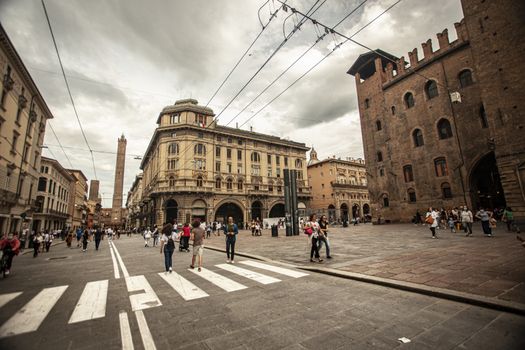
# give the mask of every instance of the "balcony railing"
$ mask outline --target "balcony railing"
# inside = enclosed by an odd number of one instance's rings
[[[333,187],[347,188],[358,189],[366,190],[369,188],[365,185],[351,184],[338,182],[336,181],[332,181],[330,182]]]
[[[65,218],[69,216],[69,214],[52,209],[45,209],[35,212],[36,213],[41,214],[48,215]]]

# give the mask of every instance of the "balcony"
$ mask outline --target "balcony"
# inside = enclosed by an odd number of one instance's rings
[[[12,90],[14,85],[14,81],[9,75],[5,74],[4,73],[3,81],[4,89],[6,89],[8,91]]]
[[[1,206],[4,206],[4,204],[7,206],[11,206],[16,204],[17,198],[16,193],[9,191],[8,191],[4,189],[0,189],[0,202]]]
[[[35,212],[38,214],[51,216],[61,218],[66,218],[70,215],[67,213],[62,212],[52,209],[45,209],[38,212]]]
[[[355,189],[360,190],[368,190],[368,187],[365,185],[361,185],[344,183],[333,181],[331,181],[330,184],[335,188]]]

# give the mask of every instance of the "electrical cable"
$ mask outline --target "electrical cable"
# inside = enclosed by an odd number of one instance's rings
[[[49,120],[47,123],[49,126],[53,134],[59,145],[59,146],[62,150],[62,151],[66,158],[69,164],[69,165],[72,169],[74,168],[72,164],[59,139]],[[55,158],[56,160],[56,157]]]

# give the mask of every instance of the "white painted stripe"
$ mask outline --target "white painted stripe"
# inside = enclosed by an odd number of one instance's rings
[[[126,278],[129,277],[129,274],[116,247],[116,246],[113,241],[108,242],[111,244],[113,248],[115,253],[124,277]]]
[[[280,280],[276,278],[255,272],[230,264],[220,264],[216,266],[222,269],[236,274],[249,279],[253,280],[262,284],[269,284],[277,282],[280,282]]]
[[[145,350],[155,350],[156,348],[153,338],[150,331],[146,320],[144,316],[143,311],[140,310],[135,312],[136,317],[143,343],[144,347]]]
[[[110,251],[113,264],[114,272],[115,279],[120,279],[120,270],[119,272],[118,264],[116,260],[114,250],[113,252],[113,247],[111,244],[111,242],[109,242]]]
[[[131,331],[130,327],[127,313],[124,311],[120,311],[119,315],[120,327],[121,336],[122,348],[124,350],[133,350],[134,348]]]
[[[21,292],[17,292],[13,293],[5,294],[0,295],[0,308],[2,307],[10,301],[23,293]]]
[[[247,260],[245,261],[241,261],[240,263],[250,266],[270,271],[291,277],[296,278],[307,276],[309,274],[301,272],[276,266],[271,265],[262,263],[255,261]]]
[[[69,320],[68,324],[99,318],[105,317],[108,288],[108,280],[102,280],[87,283],[79,300]]]
[[[128,292],[144,291],[144,293],[137,294],[133,294],[129,296],[133,311],[141,310],[159,306],[163,305],[162,304],[156,294],[144,276],[140,275],[141,276],[136,276],[126,277],[126,283]]]
[[[49,288],[45,288],[23,307],[5,323],[4,323],[0,329],[0,338],[36,331],[45,318],[68,287],[67,285],[63,286]]]
[[[235,281],[225,277],[210,270],[203,268],[201,272],[196,269],[188,269],[192,272],[219,287],[228,292],[231,292],[239,290],[246,289],[247,287]]]
[[[210,296],[205,292],[186,279],[175,272],[166,274],[164,273],[159,273],[159,276],[165,280],[180,296],[186,300],[191,300]]]

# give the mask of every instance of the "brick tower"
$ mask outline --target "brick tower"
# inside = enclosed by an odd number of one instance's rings
[[[115,173],[114,188],[113,196],[112,209],[111,223],[114,225],[122,225],[122,207],[123,191],[123,187],[125,164],[125,158],[127,141],[123,134],[118,140],[118,144],[117,153]]]

